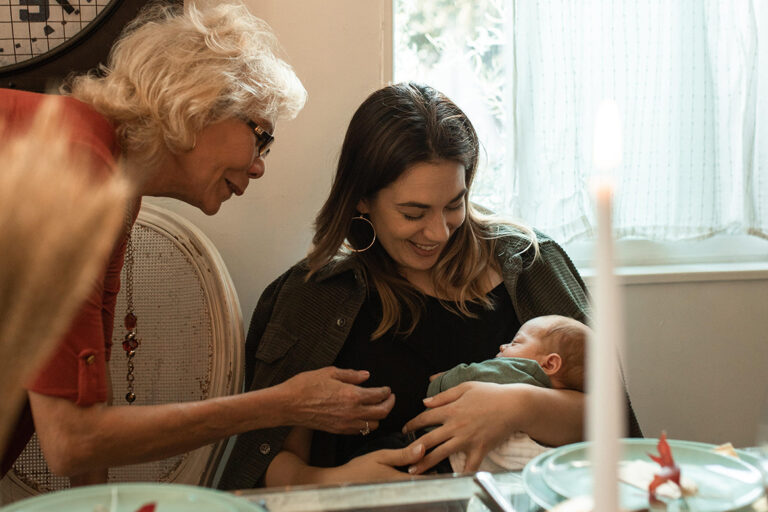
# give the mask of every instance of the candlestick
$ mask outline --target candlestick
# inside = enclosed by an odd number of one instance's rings
[[[620,288],[614,272],[614,247],[612,231],[612,212],[614,185],[610,177],[603,176],[593,184],[597,222],[597,242],[595,254],[596,276],[594,292],[594,334],[588,348],[587,425],[593,481],[594,512],[615,512],[619,510],[618,469],[620,458],[620,439],[624,431],[624,408],[618,360],[623,333],[623,321]],[[618,109],[613,102],[603,102],[596,117],[594,147],[594,162],[597,169],[607,172],[618,166],[621,161],[621,133]]]

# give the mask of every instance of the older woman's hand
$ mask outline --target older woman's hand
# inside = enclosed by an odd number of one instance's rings
[[[365,429],[374,430],[379,426],[379,420],[387,416],[396,401],[389,387],[367,388],[357,386],[369,378],[369,372],[327,367],[317,370],[301,373],[277,386],[285,396],[283,401],[286,417],[285,424],[342,434],[356,434]]]
[[[511,385],[503,385],[471,381],[459,385],[423,401],[428,409],[407,423],[404,428],[405,431],[414,431],[430,426],[440,425],[432,431],[419,438],[417,442],[424,445],[426,450],[435,447],[423,459],[409,468],[410,474],[420,474],[455,452],[463,452],[467,455],[465,471],[469,472],[477,470],[482,460],[489,451],[504,442],[512,432],[523,429],[517,422],[520,416],[519,411],[524,411],[524,388],[516,389]]]

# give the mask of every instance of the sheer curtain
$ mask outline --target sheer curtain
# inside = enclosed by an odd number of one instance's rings
[[[434,63],[418,68],[404,56],[413,44],[396,31],[396,67],[398,79],[421,79],[443,90],[467,110],[485,144],[486,156],[476,197],[494,209],[526,221],[562,241],[591,237],[595,223],[590,196],[590,178],[595,173],[592,163],[592,129],[595,110],[604,97],[616,100],[623,118],[624,149],[622,166],[615,170],[616,192],[615,228],[617,237],[667,241],[708,237],[720,233],[768,235],[768,41],[757,34],[768,34],[768,6],[764,0],[533,0],[501,1],[485,0],[468,7],[474,14],[445,21],[451,26],[427,39],[440,51]],[[404,9],[400,9],[395,23],[403,23]]]

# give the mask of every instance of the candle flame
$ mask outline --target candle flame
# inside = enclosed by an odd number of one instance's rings
[[[623,145],[621,116],[618,106],[614,100],[606,99],[601,102],[596,113],[594,126],[593,149],[593,162],[596,169],[600,171],[609,171],[619,166],[622,161]]]

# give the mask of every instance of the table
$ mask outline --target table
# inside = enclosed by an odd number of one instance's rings
[[[301,486],[267,489],[252,489],[235,492],[248,500],[263,504],[270,512],[360,512],[364,511],[383,512],[484,512],[489,511],[476,496],[482,492],[470,475],[453,475],[447,474],[426,477],[407,481],[370,484],[354,484],[331,486]],[[493,475],[501,491],[510,501],[517,512],[542,512],[542,508],[529,498],[523,486],[521,472],[497,473]],[[768,502],[765,496],[755,503],[742,509],[737,512],[768,512]],[[758,448],[744,448],[744,452],[758,454]]]
[[[480,487],[474,482],[471,475],[437,475],[408,481],[371,484],[356,484],[320,487],[312,486],[301,486],[273,489],[253,489],[235,492],[248,500],[260,503],[272,512],[342,512],[382,511],[405,512],[483,512],[488,510],[476,496],[481,493]],[[518,512],[537,512],[541,510],[526,494],[523,488],[520,472],[493,474],[499,487]]]

